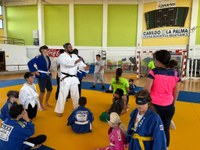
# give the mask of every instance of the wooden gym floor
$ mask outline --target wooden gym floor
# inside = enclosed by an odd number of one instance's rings
[[[200,77],[199,79],[187,80],[182,81],[180,84],[180,90],[185,91],[196,92],[200,92]],[[1,73],[0,71],[0,81],[5,80],[14,79],[18,79],[23,78],[24,71],[20,73],[14,72],[11,74],[5,73]],[[124,73],[123,76],[129,79],[129,78],[133,78],[135,80],[135,84],[138,86],[139,86],[143,87],[146,81],[146,79],[145,77],[137,79],[136,80],[136,75],[128,74],[129,73]],[[109,84],[111,80],[111,78],[115,76],[114,72],[105,72],[105,77],[104,75],[105,83]],[[87,76],[83,81],[89,82],[93,82],[93,74],[88,74]],[[55,78],[55,74],[54,73],[53,78]]]

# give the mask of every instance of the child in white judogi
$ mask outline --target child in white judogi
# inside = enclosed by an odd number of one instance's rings
[[[19,96],[20,102],[24,107],[25,110],[26,108],[29,118],[31,119],[35,118],[37,114],[37,110],[40,109],[40,105],[38,97],[39,96],[36,90],[36,87],[34,83],[33,84],[34,80],[34,75],[32,73],[28,72],[26,73],[25,73],[24,77],[27,82],[25,83],[24,84],[22,88],[20,90]]]

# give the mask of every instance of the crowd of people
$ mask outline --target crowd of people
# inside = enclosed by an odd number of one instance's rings
[[[170,134],[169,130],[171,121],[175,111],[175,104],[178,93],[178,83],[180,80],[178,73],[174,68],[178,63],[171,59],[170,53],[165,50],[159,50],[154,53],[154,66],[149,71],[146,83],[143,90],[136,91],[136,86],[133,79],[128,80],[122,76],[123,72],[122,68],[117,68],[115,74],[111,81],[110,88],[108,92],[113,93],[113,98],[112,103],[109,108],[102,113],[99,118],[103,121],[108,122],[109,126],[108,133],[110,144],[103,148],[96,148],[100,150],[123,150],[127,147],[131,150],[165,150],[169,147],[170,141]],[[24,74],[25,82],[19,91],[8,91],[7,95],[8,99],[1,109],[0,118],[2,121],[0,129],[0,149],[4,150],[11,149],[27,149],[27,147],[31,147],[35,149],[39,148],[46,139],[46,135],[40,135],[36,137],[31,137],[34,133],[34,125],[32,121],[37,115],[38,110],[44,111],[49,107],[53,106],[48,102],[52,92],[51,71],[51,62],[48,56],[48,47],[45,45],[39,48],[41,54],[35,57],[28,62],[28,66],[30,71]],[[89,66],[85,63],[83,58],[78,55],[78,49],[73,49],[70,43],[63,44],[64,49],[60,49],[60,54],[57,60],[57,80],[56,101],[56,105],[54,110],[58,117],[62,117],[64,112],[66,99],[70,95],[74,109],[68,118],[68,124],[75,133],[85,133],[92,132],[92,124],[94,121],[94,116],[90,109],[86,107],[87,102],[87,98],[81,95],[81,85],[83,77],[85,77],[89,70]],[[96,57],[94,76],[94,82],[91,88],[96,88],[96,82],[100,79],[101,89],[105,89],[104,82],[104,63],[99,54]],[[120,119],[120,115],[128,112],[129,108],[129,96],[135,96],[136,108],[130,114],[130,119],[127,130]],[[39,95],[34,84],[35,76],[39,86]],[[46,93],[45,101],[43,102],[45,91]],[[16,136],[19,139],[16,141]]]

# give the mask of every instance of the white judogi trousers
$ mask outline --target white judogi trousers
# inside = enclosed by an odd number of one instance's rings
[[[79,82],[77,78],[78,77],[68,77],[66,78],[62,81],[60,81],[60,90],[58,98],[54,112],[55,111],[57,113],[63,113],[64,111],[65,106],[66,102],[66,99],[69,93],[70,90],[70,94],[72,101],[74,109],[78,107],[79,93],[78,86]],[[61,78],[62,80],[62,77]]]

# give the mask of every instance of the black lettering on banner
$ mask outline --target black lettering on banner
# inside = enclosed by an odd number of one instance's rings
[[[187,28],[181,28],[179,29],[160,30],[149,30],[145,31],[145,34],[143,34],[142,38],[159,38],[174,37],[178,37],[189,36],[189,29]]]

